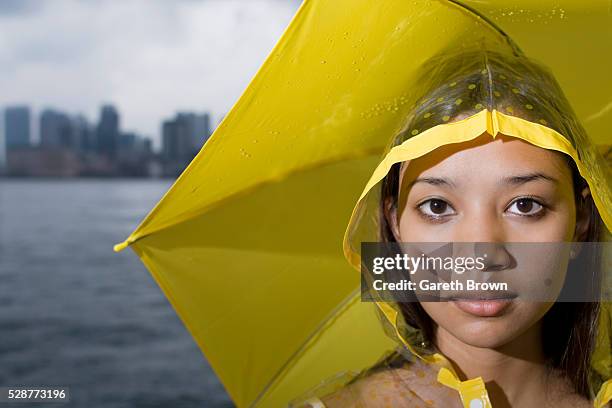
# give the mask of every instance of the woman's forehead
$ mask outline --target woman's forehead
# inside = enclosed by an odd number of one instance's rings
[[[489,134],[485,134],[471,141],[442,146],[422,157],[402,163],[400,170],[400,178],[402,185],[409,179],[413,180],[418,177],[444,175],[450,177],[468,177],[472,179],[485,180],[489,177],[496,178],[508,172],[518,173],[539,172],[571,177],[571,171],[565,162],[565,158],[561,153],[536,146],[518,138],[503,135],[499,135],[493,140]]]

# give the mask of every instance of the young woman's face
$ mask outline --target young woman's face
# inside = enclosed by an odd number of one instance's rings
[[[500,135],[493,140],[488,133],[473,141],[445,146],[421,158],[410,161],[400,172],[400,193],[396,223],[396,233],[403,242],[557,242],[574,240],[576,227],[576,210],[571,171],[562,154],[532,145],[519,139]],[[439,327],[461,341],[474,346],[494,348],[507,343],[523,333],[541,318],[553,306],[551,302],[528,302],[517,300],[512,302],[499,313],[474,309],[457,302],[423,302],[422,306]]]

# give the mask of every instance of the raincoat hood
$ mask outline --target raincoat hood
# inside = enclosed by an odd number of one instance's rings
[[[383,242],[385,223],[380,220],[384,217],[381,207],[383,180],[394,170],[399,173],[399,164],[421,157],[442,146],[472,140],[482,135],[494,139],[500,134],[518,138],[542,148],[560,152],[572,158],[581,175],[588,184],[594,201],[604,224],[601,240],[609,239],[609,233],[612,229],[612,193],[609,169],[577,118],[552,74],[547,68],[529,59],[516,49],[509,49],[506,53],[490,49],[484,41],[454,52],[446,50],[423,65],[418,87],[406,103],[414,108],[399,131],[391,138],[380,160],[356,204],[346,231],[343,244],[345,256],[355,269],[361,270],[361,242]],[[439,382],[458,391],[464,406],[491,406],[484,383],[480,377],[461,381],[449,362],[442,354],[432,351],[420,329],[405,322],[398,303],[380,299],[376,303],[384,326],[389,336],[423,362],[437,366]],[[603,407],[612,397],[611,316],[610,297],[610,270],[602,265],[602,293],[597,342],[591,360],[590,388],[596,407]],[[609,253],[603,254],[604,261],[611,258]]]

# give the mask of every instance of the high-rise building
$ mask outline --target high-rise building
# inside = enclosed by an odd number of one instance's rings
[[[46,109],[41,113],[40,120],[40,145],[44,148],[69,148],[75,146],[75,138],[70,117],[66,114],[56,110]]]
[[[176,119],[163,122],[162,127],[162,152],[163,158],[167,161],[183,161],[190,160],[193,154],[193,139],[191,123],[183,118],[176,117]]]
[[[1,114],[0,117],[0,176],[6,173],[6,153],[5,148],[6,150],[5,135],[4,122],[4,118]]]
[[[85,116],[79,114],[71,119],[72,130],[73,132],[75,145],[74,147],[81,152],[91,152],[95,151],[96,145],[95,134],[94,130],[89,122]]]
[[[143,146],[144,152],[149,155],[151,155],[153,152],[153,144],[151,139],[147,137],[145,139],[144,137]]]
[[[181,112],[176,115],[174,119],[163,122],[162,127],[162,156],[164,164],[164,174],[170,176],[177,176],[189,163],[197,153],[211,133],[210,126],[210,117],[208,113],[201,114],[197,114],[189,112]]]
[[[184,149],[189,150],[189,153],[185,153],[185,155],[195,155],[203,145],[211,133],[210,126],[210,118],[209,113],[199,114],[188,112],[179,112],[173,121],[180,124],[181,129],[189,135],[187,140],[181,142]]]
[[[98,153],[105,155],[111,158],[116,156],[119,145],[120,131],[120,118],[118,113],[114,106],[110,105],[104,105],[101,109],[101,114],[96,133],[97,137],[97,149]]]
[[[13,148],[26,147],[30,146],[31,141],[30,136],[30,132],[31,128],[30,123],[30,109],[26,106],[16,106],[12,107],[7,107],[5,111],[4,123],[5,125],[5,141],[6,149],[9,150]]]
[[[192,148],[196,153],[201,148],[211,133],[210,126],[210,117],[208,113],[201,114],[189,113],[179,113],[176,120],[183,121],[188,124],[187,125],[192,136]]]
[[[150,147],[150,140],[144,137],[133,132],[127,132],[121,134],[120,138],[119,149],[119,154],[124,153],[128,155],[144,155],[151,154]]]

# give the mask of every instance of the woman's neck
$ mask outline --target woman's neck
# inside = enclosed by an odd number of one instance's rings
[[[541,326],[539,322],[510,343],[496,349],[475,347],[463,342],[439,326],[436,330],[436,344],[438,348],[451,362],[459,375],[463,380],[480,376],[486,384],[493,407],[541,407],[546,406],[545,402],[550,402],[550,393],[545,391],[548,387],[548,377],[544,354],[542,349]]]

